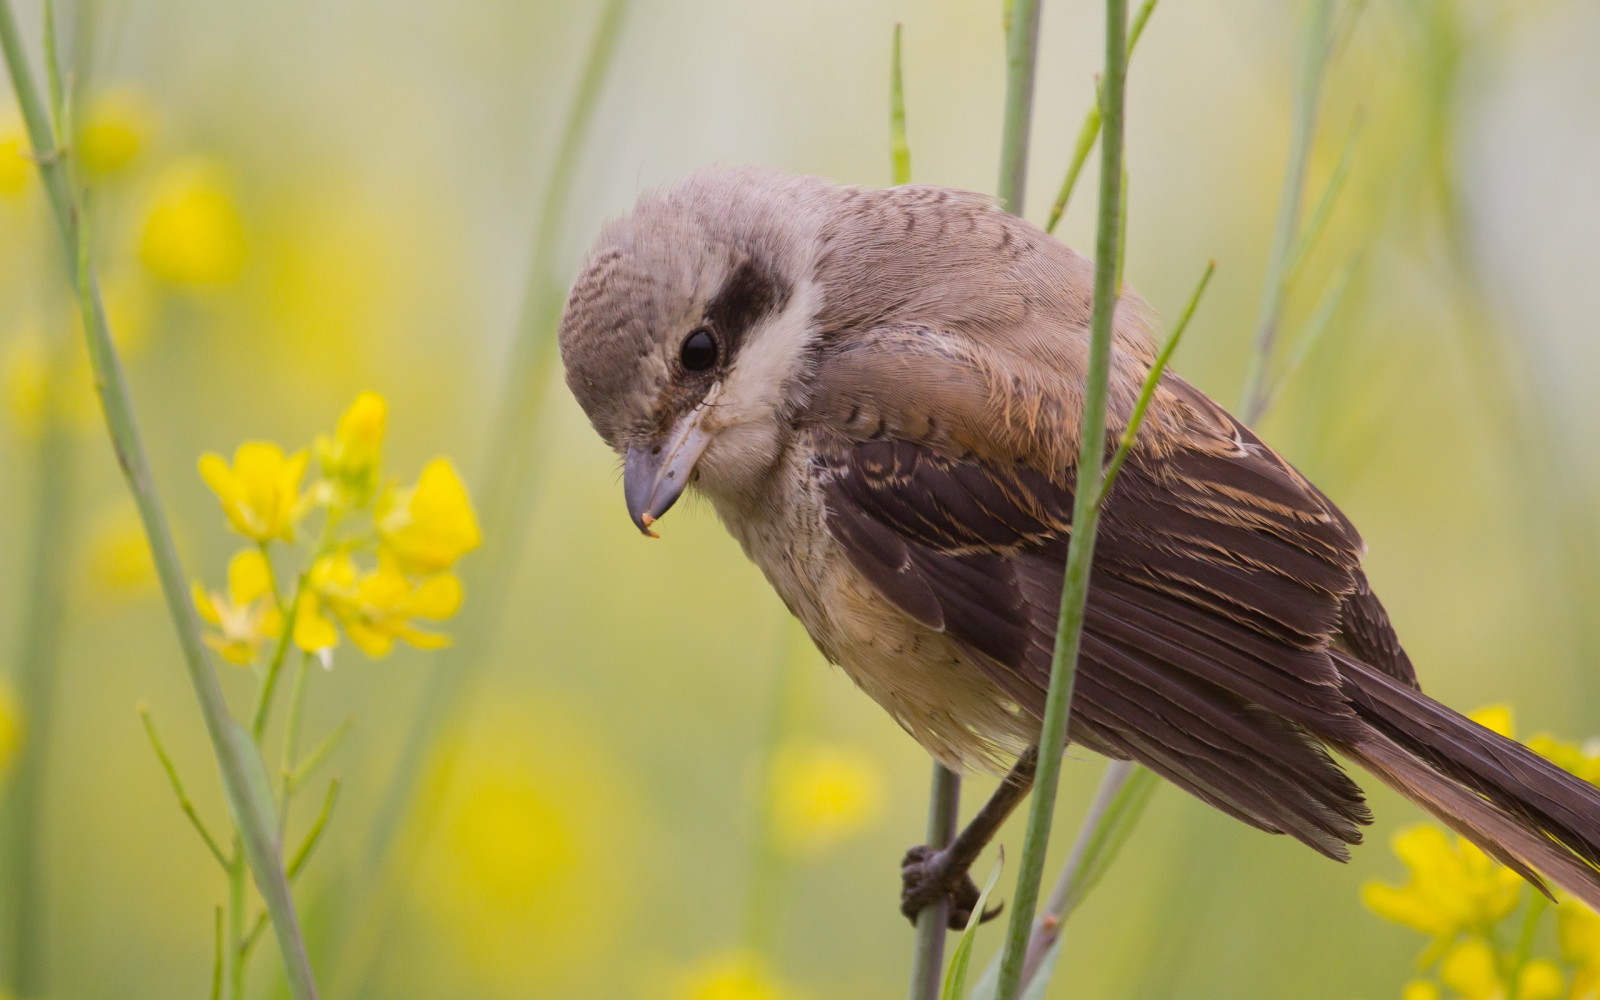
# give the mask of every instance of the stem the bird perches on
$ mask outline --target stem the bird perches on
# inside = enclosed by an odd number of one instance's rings
[[[1000,970],[997,1000],[1014,1000],[1018,996],[1048,845],[1065,741],[1098,522],[1106,433],[1106,404],[1113,319],[1119,293],[1115,266],[1120,257],[1123,178],[1122,151],[1127,18],[1126,0],[1106,0],[1105,66],[1101,82],[1101,164],[1091,334],[1074,502],[1072,543],[1069,547],[1032,800]]]
[[[950,904],[947,899],[920,912],[916,922],[911,981],[909,991],[910,1000],[935,1000],[940,991]],[[892,184],[899,186],[911,181],[911,154],[907,133],[902,60],[902,27],[897,23],[893,34],[890,74],[890,159]],[[930,782],[930,795],[925,844],[942,849],[955,838],[959,816],[961,780],[959,775],[934,760]]]
[[[28,65],[11,1],[0,0],[0,44],[43,185],[62,240],[65,269],[77,296],[91,364],[113,448],[138,509],[187,670],[201,710],[251,870],[270,913],[295,1000],[314,1000],[317,994],[277,842],[272,803],[260,758],[243,727],[230,715],[201,639],[199,624],[137,426],[130,395],[110,333],[96,277],[90,265],[81,204],[72,187],[59,143],[60,123],[52,123]]]

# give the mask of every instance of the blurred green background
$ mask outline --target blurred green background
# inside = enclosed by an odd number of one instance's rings
[[[251,438],[304,447],[364,388],[390,400],[389,469],[408,478],[431,456],[448,453],[475,484],[507,462],[529,461],[533,487],[513,505],[516,528],[467,558],[468,604],[505,610],[450,623],[478,630],[464,655],[402,651],[375,663],[348,649],[311,683],[309,740],[353,716],[355,731],[329,767],[346,785],[330,834],[298,888],[326,996],[795,999],[903,995],[912,933],[897,911],[899,855],[923,836],[927,757],[813,650],[704,504],[684,503],[648,544],[626,522],[615,465],[547,364],[514,455],[486,443],[530,271],[564,283],[599,225],[647,189],[708,161],[755,161],[862,185],[888,183],[887,89],[891,26],[901,21],[915,179],[992,190],[1004,82],[999,3],[640,1],[628,9],[568,193],[542,221],[540,207],[600,6],[584,2],[419,3],[95,2],[83,156],[97,259],[159,479],[190,575],[218,586],[234,544],[194,460]],[[1391,0],[1366,3],[1332,61],[1308,190],[1320,192],[1354,128],[1349,177],[1326,235],[1291,289],[1285,335],[1295,335],[1336,275],[1355,262],[1350,293],[1260,429],[1362,526],[1373,577],[1431,693],[1459,708],[1514,703],[1522,732],[1600,733],[1600,343],[1591,296],[1600,267],[1600,6],[1586,0]],[[224,881],[176,807],[134,709],[149,704],[203,814],[226,825],[216,770],[79,360],[71,368],[66,537],[51,555],[67,597],[49,719],[19,719],[13,672],[27,601],[48,345],[78,335],[45,208],[9,99],[0,121],[0,685],[0,762],[46,722],[42,873],[50,997],[201,997],[209,989],[212,923]],[[1162,789],[1120,861],[1074,921],[1053,997],[1379,998],[1398,995],[1417,941],[1360,908],[1358,884],[1400,872],[1384,843],[1418,812],[1380,789],[1370,844],[1342,867]],[[1161,313],[1176,313],[1208,257],[1220,265],[1174,367],[1223,402],[1240,395],[1281,182],[1301,10],[1269,0],[1166,0],[1150,24],[1130,74],[1128,279]],[[1046,3],[1029,206],[1041,219],[1063,171],[1099,62],[1098,4]],[[374,832],[411,734],[427,736],[423,781],[389,874],[374,864]],[[1085,753],[1067,766],[1054,853],[1062,857],[1101,767]],[[433,730],[422,726],[443,670],[461,673],[464,711]],[[1090,247],[1092,175],[1059,232],[1071,246]],[[282,989],[270,946],[255,956],[256,994]],[[253,689],[247,671],[218,665],[240,707]],[[505,580],[472,571],[491,549],[513,568]],[[554,234],[548,259],[529,260],[539,225]],[[981,963],[1001,936],[993,924],[978,939]],[[993,781],[968,782],[969,810]]]

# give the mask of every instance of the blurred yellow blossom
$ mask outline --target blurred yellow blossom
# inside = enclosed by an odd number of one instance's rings
[[[1595,1000],[1600,997],[1600,916],[1581,903],[1567,899],[1557,910],[1557,927],[1562,957],[1574,967],[1574,979],[1571,1000]]]
[[[1514,740],[1514,717],[1512,707],[1508,704],[1498,703],[1481,707],[1467,715],[1470,719],[1504,737]]]
[[[745,950],[711,956],[692,969],[684,973],[669,996],[671,1000],[781,1000],[786,996],[758,956]]]
[[[140,237],[139,256],[146,268],[156,277],[177,285],[213,285],[233,281],[242,271],[246,256],[244,225],[223,169],[217,163],[201,160],[180,161],[166,168],[156,180]]]
[[[1506,1000],[1509,992],[1495,953],[1489,942],[1480,937],[1467,937],[1451,948],[1440,961],[1439,975],[1442,982],[1456,992],[1462,1000]],[[1515,993],[1519,1000],[1558,1000],[1564,992],[1564,978],[1559,968],[1547,959],[1532,959],[1523,965],[1517,977],[1518,987]]]
[[[867,828],[883,812],[883,780],[877,764],[867,755],[850,747],[828,744],[795,745],[781,749],[774,760],[769,788],[773,834],[779,846],[796,853],[815,854]]]
[[[461,603],[461,586],[454,574],[439,574],[417,581],[407,576],[390,557],[380,557],[378,569],[361,573],[348,552],[339,552],[319,559],[312,569],[307,587],[301,593],[295,624],[295,642],[310,652],[337,645],[337,623],[359,649],[373,658],[385,656],[399,638],[419,648],[439,648],[449,643],[448,636],[416,627],[414,619],[442,620],[454,615]]]
[[[90,175],[106,175],[121,170],[135,160],[143,149],[153,128],[153,113],[147,101],[135,91],[127,88],[115,88],[102,93],[92,100],[82,120],[76,146],[79,161]]]
[[[340,506],[359,506],[370,500],[378,484],[382,445],[385,429],[387,406],[384,396],[368,391],[360,394],[340,419],[333,437],[318,435],[316,442],[316,452],[322,471],[337,492],[336,501]]]
[[[426,466],[414,487],[402,490],[392,490],[380,500],[377,512],[377,527],[382,543],[408,573],[431,573],[449,569],[460,557],[480,544],[479,526],[467,491],[450,461],[437,457]]]
[[[1426,980],[1414,980],[1406,984],[1402,992],[1401,1000],[1442,1000],[1442,994],[1437,984]]]
[[[308,461],[305,449],[286,456],[279,445],[268,442],[246,442],[236,449],[232,466],[217,453],[205,453],[198,462],[201,476],[217,495],[233,529],[255,541],[292,540],[295,522],[304,514],[308,504],[299,487]]]
[[[1537,735],[1526,741],[1529,748],[1585,781],[1600,784],[1600,746],[1594,741],[1581,745],[1560,741],[1548,735]]]
[[[86,570],[90,582],[106,591],[123,594],[151,588],[156,580],[155,569],[142,523],[131,500],[121,498],[104,506],[93,515],[87,531],[86,554]]]
[[[640,872],[657,871],[649,837],[628,836],[651,825],[633,811],[646,798],[630,784],[631,771],[619,767],[592,738],[599,721],[582,717],[581,710],[552,694],[508,699],[503,691],[458,734],[438,744],[442,755],[431,778],[434,833],[418,874],[418,900],[440,943],[458,952],[474,979],[499,988],[499,995],[528,996],[530,983],[537,983],[539,996],[562,996],[591,986],[610,949],[642,915]],[[454,982],[439,995],[484,996],[491,992]]]
[[[8,338],[0,368],[7,413],[11,422],[28,438],[36,435],[43,422],[49,367],[48,350],[42,338],[31,328],[26,328]]]
[[[1479,848],[1432,825],[1417,825],[1401,832],[1393,839],[1394,850],[1409,869],[1410,879],[1404,887],[1369,881],[1362,886],[1362,898],[1367,907],[1382,917],[1442,940],[1463,932],[1484,931],[1511,913],[1517,904],[1523,883],[1515,873],[1491,860]]]
[[[273,586],[270,566],[260,550],[252,548],[239,551],[229,562],[227,594],[207,592],[199,582],[193,585],[194,602],[202,618],[219,631],[206,634],[206,642],[225,659],[238,664],[249,664],[255,660],[263,643],[279,634],[282,622],[272,596]]]
[[[25,188],[34,167],[25,155],[29,147],[20,122],[13,117],[0,117],[0,196],[15,196]]]
[[[18,709],[10,688],[0,679],[0,777],[4,776],[10,768],[20,744],[21,726]]]

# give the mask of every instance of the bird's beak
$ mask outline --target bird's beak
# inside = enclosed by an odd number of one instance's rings
[[[681,419],[664,437],[653,444],[629,447],[625,459],[623,480],[626,503],[632,520],[645,536],[656,537],[650,526],[671,507],[686,487],[696,464],[713,437],[702,425],[710,409],[703,403]]]

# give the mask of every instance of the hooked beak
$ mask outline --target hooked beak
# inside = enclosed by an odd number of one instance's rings
[[[625,498],[630,516],[645,536],[658,537],[650,528],[675,502],[687,486],[695,465],[710,442],[712,435],[701,426],[710,408],[702,404],[679,421],[663,438],[652,445],[630,446],[625,458],[623,479]]]

